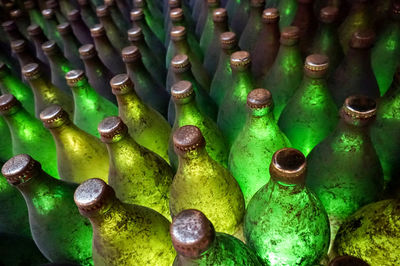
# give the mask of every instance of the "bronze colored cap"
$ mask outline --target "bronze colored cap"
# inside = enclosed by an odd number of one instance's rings
[[[47,55],[56,53],[60,52],[60,51],[57,45],[54,40],[49,40],[42,44],[41,49],[42,47],[43,52]]]
[[[83,70],[72,70],[66,73],[65,78],[67,82],[67,84],[71,87],[75,87],[78,82],[84,80],[86,80],[86,78],[85,74]]]
[[[24,52],[26,50],[27,46],[26,42],[24,41],[26,40],[14,40],[16,41],[11,41],[11,48],[13,52],[17,53]]]
[[[232,54],[230,58],[230,64],[232,69],[247,69],[249,66],[250,68],[251,61],[250,54],[246,51],[237,51]]]
[[[32,80],[36,79],[42,75],[39,65],[36,63],[31,63],[22,67],[22,73],[27,80]]]
[[[82,46],[79,49],[80,58],[84,60],[87,59],[92,58],[92,57],[97,55],[97,52],[94,46],[95,45],[90,44],[86,44]]]
[[[43,17],[46,19],[51,19],[53,18],[55,14],[53,10],[51,9],[44,9],[42,12]]]
[[[369,97],[362,95],[354,95],[356,96],[351,96],[345,99],[344,106],[343,104],[342,111],[342,115],[345,115],[345,120],[347,118],[346,117],[355,120],[370,120],[370,119],[375,117],[377,108],[376,101],[373,99]]]
[[[133,83],[127,74],[120,74],[115,76],[111,79],[110,84],[112,89],[112,93],[115,95],[119,95],[128,93],[129,92],[134,90],[134,85]]]
[[[95,212],[99,211],[100,209],[104,209],[105,205],[109,205],[110,201],[115,199],[115,193],[112,187],[108,186],[103,180],[97,178],[93,178],[83,182],[75,191],[74,196],[74,200],[80,212],[83,216],[90,217]]]
[[[272,96],[269,90],[261,88],[258,88],[253,90],[248,94],[247,99],[247,106],[252,109],[261,109],[263,108],[272,106],[273,102]]]
[[[325,23],[332,23],[336,21],[339,14],[339,9],[335,7],[331,6],[329,6],[321,9],[320,14],[320,20]]]
[[[131,20],[134,21],[139,21],[143,19],[144,19],[144,14],[142,9],[140,8],[134,8],[130,13]]]
[[[182,26],[173,26],[170,32],[171,40],[176,41],[178,41],[186,38],[186,28]]]
[[[58,2],[55,0],[49,0],[45,2],[47,3],[46,4],[47,8],[51,9],[55,9],[59,7]]]
[[[250,2],[250,6],[253,7],[263,7],[265,4],[265,0],[251,0]]]
[[[45,127],[50,129],[59,127],[69,121],[69,117],[67,111],[63,110],[61,106],[57,105],[51,105],[46,108],[40,113],[40,118],[43,123]]]
[[[143,8],[145,6],[146,2],[142,0],[134,0],[133,3],[134,3],[134,7],[139,8]]]
[[[144,36],[141,28],[137,26],[134,26],[134,27],[128,30],[128,37],[129,41],[138,41],[143,40]]]
[[[209,249],[215,238],[215,230],[212,224],[202,212],[192,209],[188,209],[181,212],[176,216],[174,218],[170,227],[170,233],[173,245],[179,255],[191,258],[196,258]]]
[[[24,14],[22,10],[20,9],[14,9],[16,10],[12,10],[10,13],[10,15],[13,19],[17,19],[23,17]]]
[[[207,0],[207,3],[208,7],[218,7],[220,5],[220,1],[218,0]]]
[[[365,30],[363,31],[358,31],[353,34],[351,39],[350,42],[350,47],[358,49],[371,48],[375,41],[375,34],[373,30]]]
[[[184,80],[183,80],[174,84],[171,88],[171,95],[175,101],[176,100],[185,99],[190,97],[194,95],[194,91],[191,82]]]
[[[109,15],[109,10],[107,6],[105,5],[101,5],[96,8],[96,13],[97,17],[104,17]]]
[[[36,161],[30,156],[26,154],[19,154],[9,159],[3,166],[1,171],[3,175],[11,185],[16,186],[26,182],[41,172],[41,167],[40,163]]]
[[[10,20],[3,22],[2,25],[3,28],[6,32],[16,30],[17,28],[17,27],[16,23],[12,20]]]
[[[97,37],[104,36],[106,32],[105,31],[104,26],[101,24],[98,24],[94,25],[91,29],[90,27],[91,36],[93,37]]]
[[[306,58],[304,68],[307,75],[315,78],[324,77],[328,70],[329,66],[329,60],[327,56],[319,54],[314,54],[310,55]]]
[[[227,12],[225,8],[218,8],[213,11],[213,21],[216,22],[223,22],[227,20]]]
[[[79,10],[75,9],[73,10],[71,10],[67,15],[68,21],[77,21],[81,19],[81,15]]]
[[[225,32],[220,35],[220,44],[222,49],[228,50],[233,49],[236,47],[237,47],[237,41],[236,34],[233,32]]]
[[[263,11],[262,18],[263,22],[267,23],[271,23],[279,21],[280,16],[279,11],[277,8],[268,8]]]
[[[352,256],[346,255],[347,256],[342,256],[334,258],[329,264],[328,266],[369,266],[369,264],[365,262],[361,259]]]
[[[184,15],[184,13],[182,9],[180,8],[175,8],[170,11],[170,19],[173,21],[181,21],[183,19]]]
[[[191,65],[188,56],[184,54],[178,54],[172,58],[171,63],[172,70],[176,73],[181,73],[186,71],[190,69]]]
[[[43,32],[40,26],[36,24],[33,24],[27,27],[28,35],[32,37],[33,36],[39,35],[43,33]]]
[[[175,149],[175,150],[183,152],[191,151],[196,149],[200,147],[204,147],[206,143],[204,138],[199,128],[195,126],[191,125],[186,125],[188,126],[179,127],[181,128],[177,129],[173,135],[173,141]]]
[[[60,34],[62,35],[67,34],[72,32],[72,29],[69,23],[65,22],[66,23],[62,23],[58,25],[57,24],[57,29]]]
[[[181,7],[181,1],[179,0],[169,0],[168,3],[168,4],[170,8],[170,9],[179,8]]]
[[[24,4],[25,9],[30,10],[28,9],[33,9],[35,6],[35,2],[30,0],[29,1],[25,1]]]
[[[0,114],[3,115],[9,115],[15,113],[15,112],[21,105],[21,103],[11,94],[4,94],[0,96]]]
[[[115,5],[115,1],[113,0],[104,0],[104,4],[108,6],[112,6]]]
[[[128,133],[128,129],[120,117],[116,116],[112,116],[106,118],[102,120],[98,126],[98,132],[100,133],[101,141],[105,143],[111,143],[116,142],[120,140]]]
[[[306,168],[306,158],[299,150],[291,148],[284,148],[275,152],[272,159],[269,170],[272,180],[279,181],[288,184],[305,184]]]
[[[138,48],[137,47],[132,45],[133,46],[130,46],[123,48],[121,53],[122,55],[123,62],[127,63],[134,62],[135,62],[141,58],[141,54]]]
[[[280,42],[280,43],[284,45],[292,45],[297,44],[299,40],[300,34],[299,28],[296,26],[290,26],[283,28],[283,29],[281,33]]]

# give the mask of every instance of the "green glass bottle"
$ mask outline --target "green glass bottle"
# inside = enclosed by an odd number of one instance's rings
[[[369,265],[383,265],[388,266],[393,265],[397,265],[400,260],[400,254],[398,250],[400,234],[400,198],[381,201],[367,205],[360,209],[346,220],[346,221],[341,227],[337,235],[335,242],[335,251],[340,255],[351,255],[362,259]]]
[[[376,108],[376,104],[374,100],[365,96],[351,96],[346,99],[344,104],[340,111],[341,119],[333,133],[315,147],[308,156],[308,169],[307,184],[317,195],[321,200],[329,216],[331,228],[331,240],[333,241],[339,226],[347,217],[366,204],[376,201],[383,189],[383,175],[381,166],[377,155],[375,151],[369,135],[369,127],[375,118]]]
[[[134,85],[127,74],[120,74],[111,79],[110,84],[118,102],[119,111],[119,115],[124,122],[128,127],[130,134],[137,143],[156,153],[169,163],[168,152],[168,142],[171,130],[171,128],[167,121],[156,111],[142,102],[134,90]]]
[[[0,134],[1,138],[0,147],[0,159],[1,161],[5,161],[11,157],[12,157],[13,153],[12,140],[10,131],[8,126],[6,122],[3,118],[4,117],[0,117]]]
[[[217,266],[234,265],[261,266],[262,264],[253,251],[240,240],[230,235],[224,233],[216,232],[213,225],[201,211],[191,209],[184,210],[174,217],[170,230],[173,246],[178,253],[173,264],[175,266],[213,265]]]
[[[328,217],[320,200],[305,186],[307,162],[303,154],[296,149],[286,148],[277,151],[273,156],[270,166],[271,180],[254,195],[248,206],[244,222],[244,231],[247,243],[253,249],[266,265],[317,265],[328,250],[330,234]]]
[[[29,14],[21,9],[18,8],[11,11],[10,12],[10,16],[11,20],[13,20],[17,26],[19,31],[23,34],[23,36],[27,38],[29,37],[28,35],[27,28],[29,27],[30,23]]]
[[[93,231],[93,260],[95,265],[171,265],[176,254],[172,245],[171,239],[168,232],[170,224],[168,220],[160,214],[148,208],[138,205],[122,203],[115,195],[113,188],[100,179],[91,179],[86,181],[77,188],[74,195],[74,200],[81,214],[89,219],[92,225]]]
[[[292,23],[295,17],[298,5],[298,4],[297,0],[280,0],[277,9],[279,10],[280,16],[281,17],[279,23],[280,29],[282,30],[286,27],[290,26]]]
[[[250,54],[245,51],[239,51],[232,54],[230,60],[230,64],[232,71],[231,81],[229,85],[229,89],[226,93],[221,103],[218,114],[217,123],[222,132],[225,136],[230,147],[233,143],[246,122],[247,111],[246,108],[246,102],[248,93],[255,87],[251,73],[251,63]]]
[[[259,37],[262,27],[262,16],[265,4],[265,0],[250,0],[250,8],[249,17],[240,38],[239,43],[239,47],[243,50],[252,51],[258,37]]]
[[[205,148],[206,144],[205,140],[199,128],[195,126],[187,125],[176,130],[173,135],[173,139],[175,151],[179,158],[179,166],[176,174],[173,180],[170,191],[170,210],[173,217],[185,209],[198,209],[208,217],[215,227],[217,231],[231,234],[240,233],[243,218],[245,209],[243,195],[238,184],[229,171],[212,159],[208,154]]]
[[[124,12],[124,13],[120,11],[115,0],[104,0],[104,5],[106,5],[109,10],[110,14],[116,25],[122,32],[126,32],[130,27],[129,13],[129,9],[124,11],[126,11],[127,13]],[[127,16],[125,19],[124,15],[126,14]]]
[[[160,10],[156,9],[151,9],[151,12],[150,9],[150,5],[148,5],[149,0],[133,0],[134,6],[136,8],[141,8],[143,11],[144,16],[146,21],[150,28],[157,37],[162,43],[165,41],[165,36],[163,20],[163,16]]]
[[[12,53],[16,58],[19,64],[19,67],[21,71],[24,66],[29,64],[31,63],[35,63],[39,64],[41,70],[45,73],[50,73],[50,68],[44,63],[37,58],[33,52],[29,47],[27,42],[23,40],[15,40],[17,41],[12,41],[10,46],[11,46]]]
[[[57,26],[59,23],[53,9],[45,9],[43,10],[42,11],[42,15],[44,19],[44,23],[45,22],[43,31],[49,40],[55,41],[60,48],[63,49],[63,42],[59,33],[57,30]]]
[[[87,219],[80,216],[78,211],[73,202],[73,193],[78,185],[57,180],[50,176],[41,169],[40,163],[36,161],[26,154],[22,154],[13,157],[2,166],[2,173],[10,184],[16,187],[24,197],[28,209],[30,226],[33,238],[36,244],[44,256],[51,261],[60,261],[74,263],[81,265],[93,265],[92,256],[92,231],[89,223]]]
[[[189,7],[185,1],[179,0],[167,0],[169,9],[165,14],[169,14],[165,15],[164,26],[166,33],[165,44],[168,44],[170,40],[169,34],[172,26],[180,26],[185,26],[188,30],[188,35],[192,35],[192,34],[197,43],[197,38],[195,35],[195,30],[196,24],[193,19],[191,15],[191,11]],[[192,37],[188,36],[189,42]],[[179,13],[179,16],[173,15]]]
[[[84,65],[81,59],[80,58],[79,51],[80,43],[74,34],[73,35],[72,29],[69,23],[64,23],[57,25],[57,29],[63,41],[63,44],[64,48],[63,53],[65,57],[71,64],[75,69],[83,69]]]
[[[65,78],[72,92],[74,99],[75,109],[73,121],[78,127],[90,134],[97,137],[100,136],[97,130],[98,125],[105,117],[118,114],[118,108],[112,103],[98,94],[91,86],[82,70],[72,70],[66,74]]]
[[[44,23],[45,25],[44,19],[36,5],[35,1],[31,0],[27,1],[24,1],[24,7],[27,12],[28,12],[31,23],[34,24],[32,23],[39,25],[43,30],[44,28]]]
[[[76,1],[78,2],[80,9],[81,14],[83,19],[84,20],[86,25],[90,28],[99,23],[99,22],[95,13],[92,8],[90,1],[91,0],[80,0]]]
[[[34,63],[30,63],[23,67],[22,70],[24,77],[28,82],[33,92],[35,101],[35,112],[37,117],[39,117],[40,112],[48,106],[52,104],[58,104],[62,106],[70,115],[73,115],[73,110],[74,110],[72,97],[62,91],[51,83],[49,77],[42,72],[38,64]]]
[[[48,9],[52,9],[55,14],[56,17],[60,24],[61,23],[65,23],[67,22],[66,17],[67,13],[62,14],[65,11],[64,7],[64,5],[65,1],[49,0],[47,0],[45,4]],[[62,2],[62,7],[64,10],[62,10],[61,11],[60,3],[58,2]]]
[[[22,153],[26,153],[30,154],[43,165],[44,171],[57,178],[59,178],[57,167],[56,152],[55,144],[51,137],[51,136],[38,120],[31,115],[23,108],[18,100],[12,94],[5,94],[0,97],[0,109],[1,115],[7,123],[12,141],[12,151],[14,155]]]
[[[289,100],[293,95],[300,84],[303,76],[303,61],[299,46],[299,27],[291,26],[283,29],[281,33],[280,41],[281,45],[274,63],[270,69],[260,80],[260,87],[268,89],[272,94],[274,102],[274,115],[277,120],[279,119],[281,113]]]
[[[41,47],[43,43],[44,43],[49,40],[48,39],[44,34],[42,30],[39,25],[35,24],[31,24],[27,29],[30,38],[35,48],[36,57],[43,63],[47,65],[49,65],[47,58],[43,51]],[[28,62],[31,63],[33,62]]]
[[[221,50],[218,61],[217,68],[210,86],[210,96],[215,102],[219,106],[220,106],[227,92],[231,89],[229,82],[225,82],[230,80],[232,76],[232,70],[230,65],[230,61],[231,55],[239,50],[237,43],[236,33],[232,32],[225,32],[220,35],[220,39],[219,39]]]
[[[202,112],[198,106],[197,102],[195,100],[197,96],[191,82],[184,80],[182,80],[173,85],[171,89],[171,95],[175,105],[176,113],[169,144],[169,157],[172,165],[176,170],[178,167],[178,158],[174,151],[174,146],[172,137],[174,132],[179,128],[186,125],[192,125],[197,127],[201,130],[206,142],[206,150],[211,158],[223,166],[227,168],[228,150],[224,137],[213,120],[207,115]]]
[[[83,20],[80,11],[76,9],[75,9],[68,13],[68,21],[70,24],[74,33],[74,34],[81,43],[82,44],[93,44],[93,40],[90,35],[90,31],[88,27]]]
[[[214,15],[214,10],[216,10],[220,5],[220,1],[218,0],[207,0],[207,13],[205,13],[205,17],[203,26],[200,23],[200,19],[198,22],[196,26],[196,32],[200,37],[200,47],[205,55],[212,40],[215,25],[213,19]]]
[[[268,166],[265,162],[271,161],[273,155],[276,150],[291,146],[289,140],[279,128],[276,121],[273,116],[273,103],[271,93],[265,89],[254,89],[247,95],[247,105],[249,112],[246,123],[231,147],[228,166],[230,171],[237,181],[243,193],[246,205],[248,204],[255,193],[264,185],[269,182],[269,175]]]
[[[70,121],[68,114],[58,105],[52,105],[43,110],[40,115],[43,124],[51,133],[56,144],[58,171],[62,180],[79,184],[86,180],[95,176],[107,181],[108,177],[109,161],[106,147],[100,140],[80,129]]]
[[[169,188],[172,182],[173,176],[173,172],[169,164],[156,154],[140,145],[128,135],[128,128],[119,117],[113,116],[105,118],[99,125],[98,129],[100,133],[102,142],[106,144],[108,150],[110,165],[108,179],[108,183],[115,190],[117,198],[125,203],[141,205],[152,209],[160,213],[170,220],[171,218],[169,208]]]
[[[304,66],[304,77],[299,87],[291,98],[282,112],[278,122],[279,126],[289,139],[294,148],[299,149],[306,157],[312,149],[332,132],[336,126],[338,121],[338,110],[328,88],[326,76],[329,66],[328,59],[325,55],[313,54],[306,58]]]
[[[392,82],[394,74],[398,65],[397,58],[400,58],[400,3],[393,2],[390,15],[390,19],[385,26],[378,36],[376,43],[372,49],[371,56],[371,62],[374,73],[378,83],[381,96],[384,95],[389,88]]]

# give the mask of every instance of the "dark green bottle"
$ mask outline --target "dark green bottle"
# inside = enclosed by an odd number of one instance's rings
[[[286,27],[290,26],[292,23],[295,17],[298,5],[298,4],[297,0],[279,0],[279,2],[277,8],[279,10],[280,14],[281,17],[279,23],[281,31],[282,30]]]
[[[218,0],[207,0],[207,13],[204,13],[204,18],[203,25],[201,25],[201,20],[202,18],[200,17],[198,22],[196,26],[196,35],[201,36],[200,39],[200,47],[205,55],[212,40],[215,25],[213,20],[214,14],[214,10],[216,10],[220,5],[220,1]],[[223,31],[227,31],[227,28],[226,30]]]
[[[124,13],[120,11],[115,0],[104,0],[104,5],[106,5],[109,11],[111,16],[119,30],[123,31],[121,32],[126,32],[130,27],[129,9],[125,10],[124,9]],[[125,2],[125,0],[122,1]]]
[[[84,20],[86,25],[90,28],[99,23],[98,19],[95,13],[92,8],[90,1],[91,0],[79,0],[76,2],[78,2],[82,16],[83,20]]]
[[[32,24],[36,24],[40,26],[43,30],[44,26],[44,19],[40,13],[40,12],[36,5],[35,1],[30,0],[28,1],[24,1],[24,7],[27,11],[29,15],[30,20]]]
[[[43,30],[48,39],[56,42],[58,46],[62,49],[63,49],[63,42],[59,33],[57,30],[57,26],[59,23],[56,16],[54,11],[51,9],[46,9],[42,11],[42,15],[45,20],[44,19],[45,24]]]
[[[263,25],[262,20],[262,16],[265,4],[265,0],[250,0],[250,8],[249,17],[246,25],[240,38],[239,43],[239,47],[243,50],[248,51],[252,51],[257,39],[259,36]]]
[[[57,29],[63,41],[64,50],[63,51],[65,58],[77,69],[83,69],[84,65],[79,55],[79,48],[81,45],[80,43],[74,34],[71,27],[69,23],[63,23],[58,25],[57,24]]]
[[[133,0],[134,7],[137,8],[141,8],[143,11],[144,16],[146,21],[150,28],[157,37],[162,43],[164,43],[165,33],[164,31],[163,16],[160,10],[157,9],[150,5],[148,4],[152,1],[150,0]]]
[[[44,34],[42,30],[39,25],[35,24],[32,24],[27,28],[28,34],[30,38],[34,45],[35,49],[36,57],[43,63],[47,65],[49,65],[49,63],[41,47],[43,43],[47,42],[49,40],[48,39]]]

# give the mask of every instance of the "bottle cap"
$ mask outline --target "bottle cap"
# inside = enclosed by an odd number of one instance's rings
[[[106,118],[102,120],[98,126],[98,132],[100,133],[101,141],[105,143],[111,143],[119,141],[122,138],[127,134],[128,130],[127,126],[125,125],[120,117],[116,116],[112,116]]]
[[[28,34],[30,37],[35,36],[42,34],[43,34],[43,32],[40,26],[36,24],[31,24],[33,25],[28,26],[27,29]]]
[[[236,34],[233,32],[225,32],[220,35],[220,44],[222,49],[228,50],[233,49],[237,47],[237,41]]]
[[[365,262],[361,259],[352,256],[346,255],[344,256],[342,256],[334,258],[329,264],[328,266],[369,266],[369,264]]]
[[[341,109],[341,115],[345,120],[347,122],[359,124],[363,125],[365,124],[361,122],[368,122],[376,116],[376,112],[377,108],[375,100],[369,97],[362,95],[354,95],[356,96],[351,96],[345,99],[344,105]]]
[[[320,21],[322,21],[324,23],[332,23],[336,21],[339,14],[339,9],[335,7],[331,6],[327,6],[327,7],[322,8],[320,12]]]
[[[263,22],[268,23],[273,23],[279,21],[280,16],[279,11],[278,9],[274,8],[268,8],[263,11],[262,18]]]
[[[141,59],[141,54],[139,50],[136,46],[132,45],[133,46],[130,46],[123,48],[121,52],[122,56],[123,62],[128,63],[135,62],[140,59]]]
[[[193,95],[194,97],[194,91],[191,82],[184,80],[183,80],[174,84],[171,88],[171,96],[172,96],[174,101],[179,100],[187,99],[188,98],[192,98]]]
[[[184,13],[182,9],[180,8],[175,8],[170,11],[170,17],[171,21],[182,21],[184,17]]]
[[[186,257],[193,258],[199,257],[204,252],[208,250],[215,238],[215,230],[212,224],[202,212],[192,209],[187,209],[175,216],[170,227],[170,233],[173,245],[179,255]]]
[[[272,159],[269,170],[272,179],[276,181],[280,181],[287,184],[304,184],[305,180],[306,168],[306,158],[299,150],[291,148],[284,148],[275,152]]]
[[[375,41],[375,35],[374,31],[369,29],[369,30],[358,31],[353,34],[351,39],[350,42],[350,47],[358,49],[371,48]]]
[[[71,10],[67,15],[68,22],[69,21],[77,21],[81,19],[81,15],[79,10],[75,9],[73,10]]]
[[[144,18],[144,14],[142,9],[140,8],[134,8],[130,13],[131,20],[134,21],[139,21],[143,19]]]
[[[54,12],[52,9],[45,9],[43,10],[42,11],[42,16],[46,19],[50,19],[54,18],[55,13]]]
[[[232,54],[230,58],[230,64],[232,69],[237,69],[241,70],[246,69],[250,67],[251,61],[250,54],[246,51],[237,51]]]
[[[58,31],[61,35],[68,34],[72,32],[72,29],[69,23],[65,22],[66,23],[62,23],[58,25],[57,24],[57,29]]]
[[[396,1],[392,1],[392,13],[394,17],[398,19],[400,14],[400,3]]]
[[[204,138],[199,128],[195,126],[191,125],[187,125],[177,129],[173,135],[173,141],[175,149],[175,151],[180,152],[185,152],[198,149],[200,147],[204,147],[206,143]]]
[[[82,46],[79,49],[80,58],[84,60],[87,59],[91,58],[97,55],[97,52],[94,46],[95,45],[90,44],[86,44]]]
[[[293,45],[298,43],[300,35],[299,28],[296,26],[289,26],[284,28],[283,29],[281,33],[280,42],[280,43],[284,45]]]
[[[20,53],[26,51],[27,45],[25,41],[26,40],[14,40],[16,41],[11,41],[11,47],[12,51],[16,53]]]
[[[134,26],[134,27],[128,30],[128,37],[129,41],[138,41],[143,40],[143,33],[141,28],[137,26]]]
[[[128,93],[128,92],[133,91],[134,88],[134,84],[133,83],[127,74],[120,74],[115,76],[111,79],[110,84],[112,89],[112,93],[115,95],[120,95]]]
[[[47,107],[40,113],[40,118],[43,123],[45,127],[50,129],[59,127],[69,121],[69,117],[67,111],[63,110],[61,106],[57,105],[51,105]]]
[[[115,199],[115,193],[113,189],[109,186],[102,180],[97,178],[93,178],[85,181],[75,190],[74,196],[74,200],[80,212],[84,216],[89,217],[100,210],[106,208],[106,211],[110,205],[110,198],[111,200]]]
[[[265,0],[251,0],[250,2],[250,6],[253,7],[264,7],[265,5]]]
[[[22,73],[24,76],[26,80],[32,80],[36,79],[42,75],[39,65],[36,63],[30,63],[22,67]]]
[[[207,3],[208,7],[218,7],[220,5],[220,1],[218,0],[207,0]]]
[[[16,109],[17,111],[21,105],[21,103],[11,94],[4,94],[0,96],[0,114],[3,115],[10,115],[14,113],[15,113]]]
[[[105,31],[104,26],[101,24],[98,24],[94,25],[91,29],[90,27],[91,36],[93,37],[97,37],[104,36],[106,32]]]
[[[25,0],[24,5],[25,9],[27,10],[35,8],[35,2],[30,0],[26,1]]]
[[[261,109],[263,108],[272,106],[273,102],[272,96],[269,90],[261,88],[258,88],[253,90],[248,94],[247,99],[247,106],[252,109]]]
[[[72,70],[66,73],[65,78],[67,82],[68,86],[73,87],[75,87],[79,81],[86,80],[86,78],[85,74],[83,70]]]
[[[26,154],[20,154],[15,156],[14,156],[7,161],[3,166],[1,171],[3,175],[11,185],[16,186],[26,182],[41,172],[41,167],[40,163],[36,161],[30,156]]]
[[[12,20],[9,20],[2,23],[2,25],[3,29],[7,32],[12,31],[17,29],[17,27],[16,23]]]
[[[213,21],[216,22],[223,22],[227,21],[227,12],[225,8],[218,8],[213,11]]]
[[[115,1],[113,0],[104,0],[104,4],[108,6],[109,7],[110,6],[114,6],[115,5]]]
[[[305,73],[309,76],[315,78],[321,78],[325,76],[328,70],[329,66],[329,60],[327,56],[320,54],[314,54],[307,56],[304,67]]]
[[[55,54],[59,52],[61,52],[60,51],[57,45],[54,40],[49,40],[42,44],[41,49],[42,47],[43,52],[47,55]]]
[[[173,26],[170,32],[171,40],[176,41],[178,41],[186,38],[186,31],[185,27],[181,26]]]
[[[22,10],[20,9],[14,9],[16,10],[12,10],[10,13],[11,18],[16,19],[23,17],[24,14]]]
[[[134,0],[133,2],[135,7],[140,8],[146,7],[145,6],[146,2],[142,0]]]
[[[171,65],[173,72],[177,73],[181,73],[185,72],[189,70],[191,66],[188,56],[184,54],[179,54],[175,56],[174,56],[171,61]]]
[[[47,3],[46,4],[47,8],[52,9],[57,9],[59,6],[57,1],[55,0],[49,0],[45,2]]]
[[[181,8],[181,1],[179,0],[169,0],[168,3],[168,4],[171,10],[172,9],[177,8]]]
[[[105,5],[101,5],[96,8],[96,13],[97,17],[101,18],[102,17],[108,16],[109,14],[109,10],[107,6]]]

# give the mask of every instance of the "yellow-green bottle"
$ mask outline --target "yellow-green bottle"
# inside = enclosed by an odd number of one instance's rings
[[[232,234],[237,233],[240,231],[245,209],[243,195],[238,184],[229,171],[212,159],[208,154],[205,148],[206,144],[205,140],[199,128],[195,126],[188,125],[182,127],[175,131],[173,138],[175,151],[179,158],[179,166],[171,187],[170,193],[170,210],[173,217],[185,209],[197,209],[204,213],[210,220],[214,224],[216,231]]]
[[[122,265],[171,265],[175,257],[175,251],[173,247],[169,233],[170,222],[160,214],[148,208],[138,205],[122,203],[115,195],[114,190],[103,181],[95,178],[86,181],[77,188],[74,195],[75,202],[81,214],[89,219],[92,225],[93,231],[93,260],[95,265],[119,266]]]
[[[102,142],[106,144],[108,150],[110,166],[109,170],[108,181],[109,185],[115,190],[117,198],[125,203],[141,205],[152,209],[164,215],[167,219],[171,219],[169,208],[169,188],[172,182],[173,176],[173,172],[168,163],[155,153],[138,144],[128,133],[128,128],[118,116],[106,117],[99,125],[98,128]]]
[[[116,95],[119,109],[119,115],[127,126],[131,135],[136,142],[161,156],[165,160],[169,163],[168,152],[168,144],[171,128],[167,121],[163,118],[161,114],[156,111],[142,102],[134,90],[134,85],[127,74],[120,74],[111,79],[110,84],[112,88],[112,92]]]
[[[95,176],[107,181],[109,165],[107,150],[104,144],[98,139],[80,129],[70,121],[69,117],[66,111],[57,105],[51,105],[41,112],[40,117],[44,125],[52,134],[56,144],[58,171],[62,180],[77,183],[81,183],[86,180]]]

